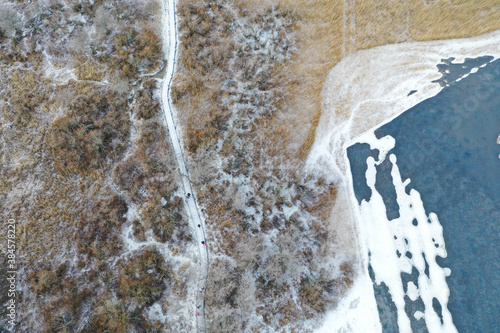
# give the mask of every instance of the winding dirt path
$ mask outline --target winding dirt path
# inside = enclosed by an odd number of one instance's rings
[[[208,247],[200,242],[206,241],[205,228],[205,221],[196,199],[196,195],[192,187],[190,174],[187,166],[183,148],[175,122],[174,111],[171,98],[171,86],[176,66],[177,46],[178,42],[177,37],[177,30],[175,0],[162,0],[162,36],[165,44],[165,48],[167,56],[167,67],[162,89],[162,107],[171,143],[174,150],[177,163],[181,177],[180,189],[184,192],[183,198],[191,229],[198,245],[199,255],[199,264],[197,289],[196,298],[196,307],[195,311],[197,332],[206,332],[205,317],[205,310],[204,303],[208,270],[208,262],[209,256]]]

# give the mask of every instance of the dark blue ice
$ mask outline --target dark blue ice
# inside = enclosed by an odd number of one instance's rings
[[[500,60],[488,64],[477,72],[453,84],[451,77],[446,78],[446,86],[438,95],[422,102],[375,131],[377,139],[389,135],[395,138],[396,145],[390,153],[396,154],[402,179],[411,178],[407,191],[413,188],[419,192],[427,213],[436,213],[442,226],[448,255],[445,259],[437,258],[440,265],[451,269],[451,276],[446,279],[451,292],[448,307],[453,317],[453,321],[459,332],[500,332],[500,158],[500,146],[496,142],[500,129]],[[353,167],[355,163],[366,163],[367,154],[373,153],[364,147],[365,159],[353,149],[347,151],[352,169],[362,169],[361,165]],[[380,181],[377,177],[377,187],[394,187],[389,176]],[[354,179],[354,191],[366,192],[361,180]],[[392,192],[385,188],[384,202],[392,201]],[[491,58],[481,57],[472,64],[487,63]],[[441,312],[441,303],[432,305]],[[417,330],[426,330],[419,322]],[[362,176],[353,172],[353,178]],[[359,196],[365,198],[366,194]]]

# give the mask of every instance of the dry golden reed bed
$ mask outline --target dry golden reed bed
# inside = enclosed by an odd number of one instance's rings
[[[291,65],[283,68],[286,76],[295,78],[300,81],[291,80],[287,81],[291,108],[288,113],[290,121],[289,131],[294,133],[292,141],[288,148],[291,153],[296,153],[299,146],[299,156],[305,159],[315,138],[315,132],[321,113],[321,93],[324,81],[331,68],[346,55],[355,51],[382,45],[410,41],[423,41],[467,37],[486,33],[500,28],[500,3],[495,0],[436,0],[432,1],[420,0],[309,0],[273,0],[273,4],[278,4],[294,12],[299,17],[298,32],[299,43],[294,60]],[[307,127],[308,132],[307,136],[302,136]]]

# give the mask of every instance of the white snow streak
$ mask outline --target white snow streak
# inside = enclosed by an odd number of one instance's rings
[[[375,166],[381,163],[384,159],[377,161],[372,157],[367,158],[368,169],[366,173],[367,184],[373,192],[369,202],[362,201],[360,209],[360,239],[371,253],[370,262],[374,271],[377,285],[383,282],[387,285],[397,309],[399,331],[403,333],[411,333],[410,319],[405,312],[405,295],[415,299],[421,297],[425,307],[424,317],[428,328],[430,332],[457,332],[452,322],[451,315],[447,309],[449,290],[445,279],[447,275],[446,271],[436,263],[435,256],[446,257],[442,228],[436,215],[431,213],[427,216],[418,191],[412,189],[409,195],[404,191],[409,181],[402,181],[396,162],[396,156],[392,154],[388,157],[393,165],[391,173],[399,207],[400,217],[389,221],[386,215],[386,210],[382,197],[375,188],[376,171]],[[419,272],[418,283],[419,289],[414,285],[405,294],[401,277],[401,272],[410,274],[414,266]],[[432,301],[434,297],[441,303],[443,311],[443,326],[433,308]],[[370,134],[370,138],[364,135],[360,142],[374,143],[375,138]],[[425,259],[429,267],[429,278],[425,273]],[[418,224],[413,226],[413,219],[417,220]],[[404,254],[411,253],[411,260]],[[386,147],[386,152],[393,147]]]

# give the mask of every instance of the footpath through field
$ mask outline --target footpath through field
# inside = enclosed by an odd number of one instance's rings
[[[204,303],[208,270],[208,245],[200,243],[206,241],[205,230],[205,222],[203,216],[196,200],[196,195],[192,188],[191,180],[184,153],[184,151],[175,122],[174,113],[171,98],[171,87],[176,65],[177,46],[178,42],[177,37],[176,15],[175,0],[163,0],[162,5],[162,36],[167,50],[167,68],[162,89],[162,107],[172,146],[174,150],[177,163],[181,177],[181,185],[180,189],[184,192],[183,198],[191,229],[198,245],[200,266],[198,272],[198,280],[196,296],[196,306],[195,313],[197,332],[206,332],[205,317],[205,310]]]

